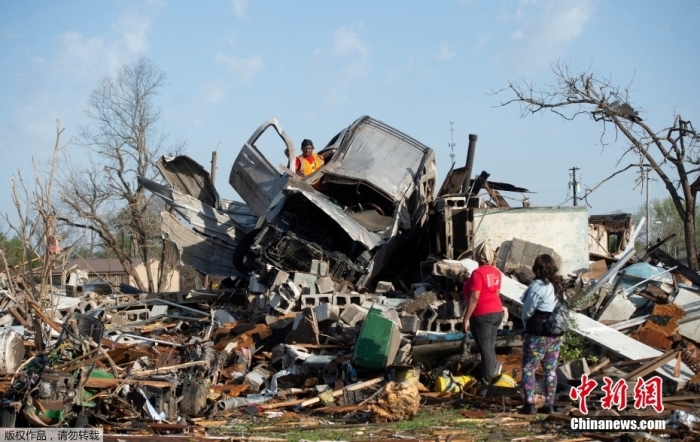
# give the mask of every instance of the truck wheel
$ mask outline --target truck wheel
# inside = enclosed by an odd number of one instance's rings
[[[74,424],[74,428],[87,428],[89,421],[89,414],[81,410],[78,414]]]
[[[239,242],[234,251],[233,257],[233,264],[236,269],[244,275],[248,275],[251,270],[245,263],[245,258],[254,242],[257,236],[263,229],[254,229],[243,237]]]
[[[208,390],[202,383],[201,381],[192,381],[184,386],[182,393],[182,398],[179,405],[181,413],[185,416],[193,416],[199,413],[206,405],[206,401]]]
[[[3,406],[0,415],[0,427],[5,428],[15,428],[16,424],[17,414],[14,408],[9,406]]]

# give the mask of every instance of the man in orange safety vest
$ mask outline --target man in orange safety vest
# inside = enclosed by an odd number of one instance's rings
[[[303,154],[296,157],[296,173],[301,176],[308,176],[319,168],[324,165],[324,159],[313,151],[313,145],[312,141],[308,139],[304,139],[301,145]]]

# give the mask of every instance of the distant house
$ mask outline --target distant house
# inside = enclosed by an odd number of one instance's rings
[[[632,221],[632,214],[622,213],[619,214],[599,215],[589,215],[589,251],[593,258],[619,258],[628,244],[635,227]]]
[[[87,272],[89,282],[98,281],[105,281],[116,287],[123,283],[136,286],[135,280],[129,276],[118,259],[75,259],[70,261],[64,266],[52,270],[52,284],[56,286],[64,285],[67,281],[61,279],[67,278],[71,271],[78,269]],[[175,269],[170,279],[170,284],[162,291],[180,291],[180,273],[179,269]],[[132,258],[132,261],[139,276],[144,283],[147,283],[146,269],[141,258]],[[158,262],[154,260],[151,263],[151,270],[156,280],[158,279]]]

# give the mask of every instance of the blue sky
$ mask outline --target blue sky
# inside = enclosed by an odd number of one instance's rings
[[[87,122],[84,116],[86,97],[101,78],[144,53],[167,73],[168,85],[161,90],[162,126],[176,139],[189,140],[188,154],[208,168],[212,151],[218,147],[217,187],[224,198],[237,198],[227,179],[235,155],[258,125],[274,115],[297,145],[308,137],[320,148],[337,132],[362,115],[373,115],[436,150],[440,181],[450,167],[450,121],[454,121],[457,165],[464,164],[469,133],[479,134],[474,173],[487,170],[494,181],[508,182],[532,190],[531,203],[544,206],[560,204],[570,198],[568,169],[576,165],[583,187],[592,187],[615,171],[623,144],[599,145],[599,127],[586,118],[567,123],[551,113],[521,119],[517,106],[496,107],[510,95],[488,95],[520,76],[542,85],[554,81],[549,62],[563,60],[578,68],[590,67],[623,86],[634,78],[632,103],[653,128],[668,127],[675,112],[692,121],[700,112],[699,60],[697,49],[700,38],[700,2],[511,0],[497,1],[282,1],[238,0],[198,2],[161,0],[117,1],[3,1],[0,10],[0,212],[12,212],[9,181],[18,169],[31,173],[31,156],[39,160],[50,158],[54,143],[56,118],[65,126],[65,141]],[[645,195],[633,187],[636,176],[630,171],[609,181],[589,197],[590,214],[637,210]],[[274,165],[286,162],[280,146],[270,137],[261,148]],[[651,198],[665,196],[661,185],[651,184]]]

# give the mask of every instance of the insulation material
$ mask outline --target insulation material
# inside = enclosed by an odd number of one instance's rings
[[[370,407],[370,419],[374,422],[385,422],[407,420],[411,420],[418,412],[420,408],[420,396],[416,383],[402,382],[397,383],[389,381],[385,386],[379,396],[375,404]]]
[[[10,329],[2,329],[0,332],[0,372],[5,373],[12,373],[24,362],[25,352],[23,340],[20,334]]]

